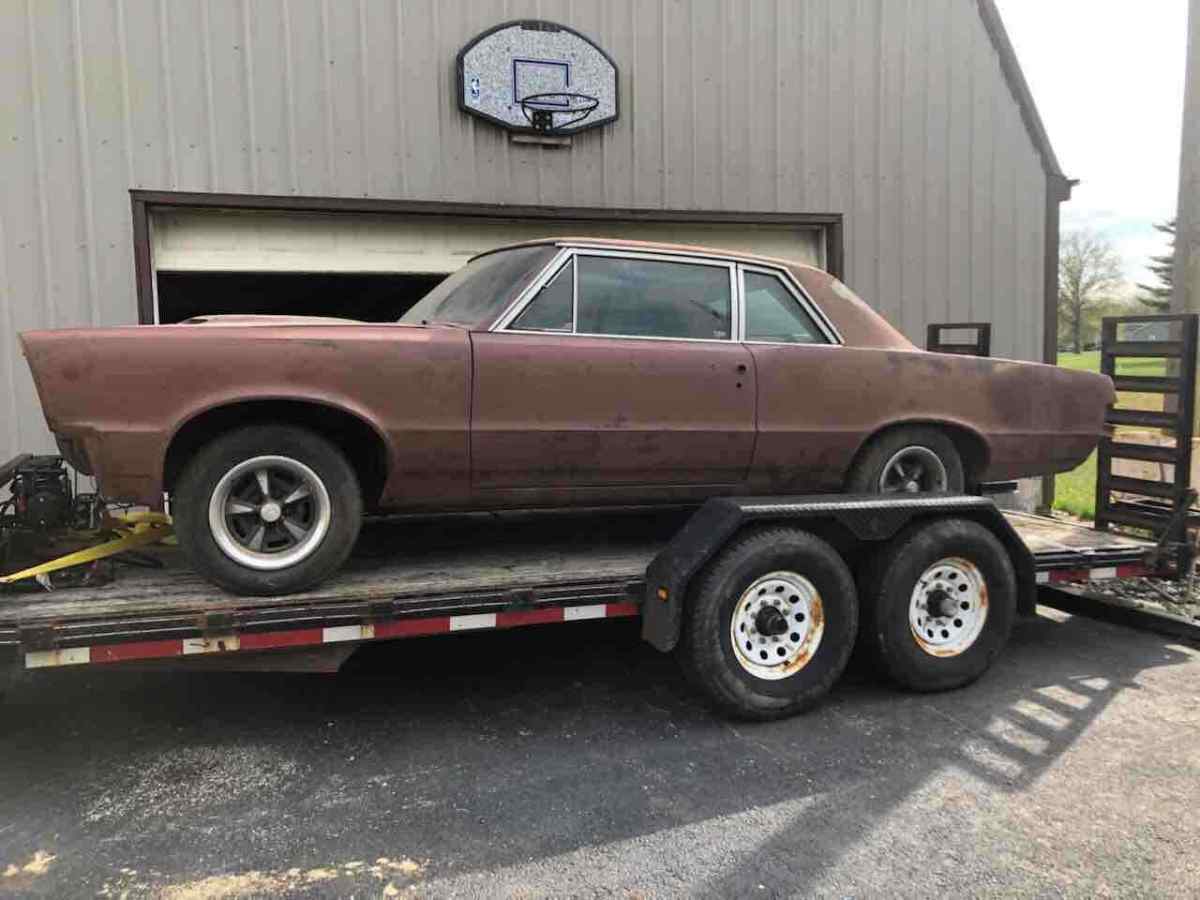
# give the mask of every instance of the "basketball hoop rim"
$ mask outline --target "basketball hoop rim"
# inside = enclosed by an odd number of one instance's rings
[[[556,91],[552,92],[541,92],[520,98],[517,102],[523,109],[543,110],[563,114],[576,114],[584,112],[590,112],[599,107],[600,99],[592,95],[568,91]],[[551,105],[547,101],[540,99],[552,97],[577,98],[583,102],[574,105],[570,99],[567,106]]]
[[[560,133],[587,119],[600,104],[600,99],[591,95],[568,91],[554,91],[527,95],[517,101],[526,120],[536,131],[549,134]],[[569,98],[567,106],[540,105],[535,101],[542,100],[542,104],[549,102],[543,99],[552,97],[577,98],[583,102],[573,106]],[[541,128],[535,122],[535,115],[540,112],[548,113],[550,117],[549,127]],[[555,123],[553,118],[556,114],[570,117],[560,123]]]

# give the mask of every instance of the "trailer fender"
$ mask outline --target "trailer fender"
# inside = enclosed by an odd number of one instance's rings
[[[694,578],[734,535],[748,526],[785,523],[820,528],[834,523],[860,544],[883,544],[914,520],[939,517],[957,517],[973,519],[991,530],[1009,551],[1018,579],[1018,611],[1031,613],[1037,600],[1033,555],[990,498],[962,495],[814,495],[810,496],[761,498],[712,498],[696,511],[648,566],[642,610],[642,638],[664,653],[674,649],[679,640],[689,589]]]

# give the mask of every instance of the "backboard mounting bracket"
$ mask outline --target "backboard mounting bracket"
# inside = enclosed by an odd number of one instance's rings
[[[569,135],[546,134],[523,132],[511,132],[510,141],[515,144],[538,145],[554,147],[571,147],[573,138]]]

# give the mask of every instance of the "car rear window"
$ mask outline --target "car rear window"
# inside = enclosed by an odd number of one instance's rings
[[[472,260],[428,293],[400,318],[399,322],[407,324],[423,324],[438,323],[480,327],[488,325],[499,316],[529,280],[544,268],[557,251],[554,245],[538,245],[508,249],[483,255]]]
[[[776,276],[747,270],[744,277],[745,326],[745,340],[780,343],[825,343],[826,339],[812,318],[802,307],[794,295]]]
[[[580,255],[577,260],[578,303],[576,331],[581,334],[698,339],[729,339],[731,332],[731,296],[729,268],[722,264],[717,266],[615,257]]]

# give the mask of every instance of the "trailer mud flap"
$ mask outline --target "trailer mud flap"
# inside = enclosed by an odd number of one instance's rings
[[[1036,588],[1032,553],[992,501],[983,497],[964,495],[812,495],[793,497],[749,498],[713,498],[706,502],[648,565],[642,612],[642,638],[664,653],[673,650],[679,642],[689,587],[695,577],[738,531],[749,525],[791,523],[816,530],[836,529],[854,544],[885,542],[914,520],[957,515],[980,522],[997,536],[1009,552],[1018,580],[1018,609],[1031,612],[1036,601]]]

